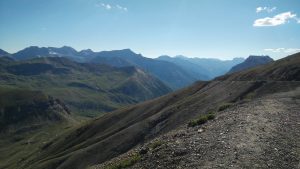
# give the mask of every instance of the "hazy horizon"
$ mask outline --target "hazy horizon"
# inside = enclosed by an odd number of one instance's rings
[[[214,58],[225,60],[237,57],[247,57],[251,55],[268,55],[275,60],[300,51],[300,39],[295,36],[300,33],[299,26],[300,2],[294,0],[280,1],[260,0],[248,1],[236,0],[232,1],[212,0],[169,0],[161,1],[155,0],[146,3],[135,0],[126,1],[110,0],[56,0],[50,1],[28,0],[24,1],[10,0],[2,0],[0,4],[0,15],[2,27],[0,31],[0,48],[8,52],[13,53],[29,46],[53,47],[70,46],[77,50],[88,49],[95,51],[103,51],[124,49],[129,48],[145,57],[154,58],[163,55],[175,56],[182,55],[189,57]]]

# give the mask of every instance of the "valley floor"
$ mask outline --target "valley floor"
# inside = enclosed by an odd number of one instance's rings
[[[300,88],[293,91],[275,94],[237,105],[221,112],[218,112],[215,119],[203,125],[191,128],[184,126],[160,137],[155,139],[148,143],[138,147],[108,162],[92,167],[93,168],[113,168],[116,164],[131,161],[130,168],[205,168],[209,169],[222,168],[276,168],[289,169],[300,168]],[[138,159],[129,161],[133,156],[133,154],[138,154]]]

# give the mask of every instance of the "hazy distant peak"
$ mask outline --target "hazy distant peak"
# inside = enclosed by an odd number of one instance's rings
[[[134,52],[130,49],[122,49],[120,50],[116,50],[106,51],[102,51],[98,53],[98,56],[107,57],[142,57],[142,55],[140,54],[138,54]]]
[[[231,60],[245,60],[245,58],[241,57],[235,57]]]
[[[23,49],[36,49],[41,47],[35,46],[30,46]]]
[[[130,49],[128,48],[126,49],[117,50],[120,52],[123,52],[129,54],[137,54]]]
[[[270,57],[266,55],[259,56],[255,55],[250,55],[246,60],[250,61],[253,60],[267,60],[272,61],[274,60]]]
[[[121,51],[123,51],[134,52],[129,48],[124,48],[126,49],[121,49]]]
[[[83,50],[79,51],[81,52],[95,52],[93,50],[89,49],[85,49]]]
[[[257,66],[266,64],[270,62],[273,62],[274,60],[268,56],[262,56],[250,55],[245,61],[232,67],[229,72],[230,73],[236,72],[251,68]]]
[[[173,57],[166,55],[162,55],[157,58],[158,59],[169,59]]]
[[[32,46],[28,46],[30,47],[25,48],[22,50],[21,50],[18,52],[16,53],[22,52],[20,53],[25,52],[36,52],[40,51],[38,52],[43,51],[44,53],[48,52],[48,49],[45,47]]]
[[[182,55],[176,55],[175,58],[185,59],[189,57],[187,57]]]
[[[59,49],[70,50],[71,50],[75,52],[77,52],[75,49],[69,46],[64,46]]]
[[[94,53],[95,52],[90,49],[83,49],[85,50],[81,50],[79,53],[80,55],[87,56],[94,54]]]

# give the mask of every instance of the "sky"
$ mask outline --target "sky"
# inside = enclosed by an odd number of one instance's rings
[[[198,57],[226,59],[237,57],[246,57],[250,55],[268,55],[274,58],[278,59],[293,53],[300,52],[300,0],[294,0],[166,0],[50,0],[0,0],[0,48],[11,53],[15,52],[29,46],[53,47],[70,46],[77,50],[88,49],[95,51],[123,49],[128,48],[147,57],[155,58],[161,55],[182,55],[190,57]]]

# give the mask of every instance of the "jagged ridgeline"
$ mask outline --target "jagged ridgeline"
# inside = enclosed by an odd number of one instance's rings
[[[2,57],[0,60],[0,84],[8,86],[43,91],[43,92],[61,100],[69,107],[72,112],[85,116],[93,116],[98,115],[101,113],[111,111],[123,106],[143,101],[163,95],[171,91],[172,90],[156,78],[135,67],[126,67],[118,68],[102,64],[80,63],[73,61],[63,57],[47,57],[35,58],[24,61],[16,61],[8,57]]]

